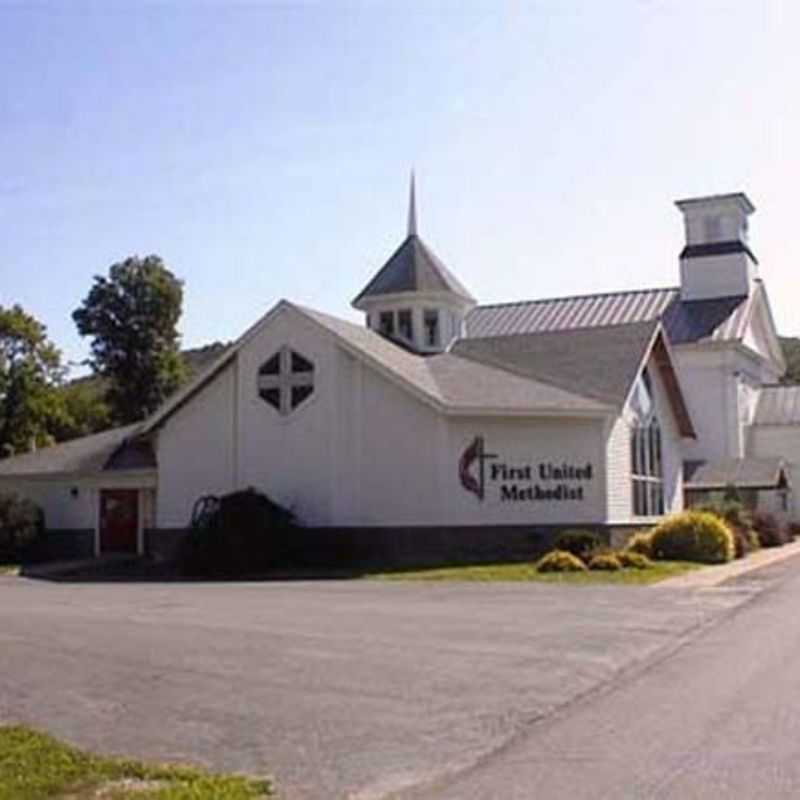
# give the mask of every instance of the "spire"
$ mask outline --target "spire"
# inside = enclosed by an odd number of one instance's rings
[[[408,236],[417,235],[417,219],[415,193],[415,176],[413,168],[411,174],[408,219],[408,227],[407,234]]]

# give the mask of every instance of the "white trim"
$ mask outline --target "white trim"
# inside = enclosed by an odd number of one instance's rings
[[[99,559],[100,553],[100,515],[101,491],[99,487],[91,490],[95,494],[94,513],[94,557]]]

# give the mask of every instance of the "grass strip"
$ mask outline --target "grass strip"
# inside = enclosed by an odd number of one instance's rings
[[[67,745],[50,736],[23,726],[0,726],[0,800],[140,800],[257,800],[274,797],[271,784],[268,780],[213,773],[190,766],[151,764],[133,760],[97,756]]]
[[[648,585],[698,568],[702,565],[684,562],[656,561],[651,569],[624,569],[617,571],[599,571],[552,573],[538,573],[534,563],[521,563],[474,565],[387,572],[370,574],[367,578],[391,581],[431,581],[508,582],[533,582],[582,585],[612,584],[631,585]]]

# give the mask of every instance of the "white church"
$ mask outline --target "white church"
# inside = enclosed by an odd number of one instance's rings
[[[421,548],[471,542],[485,548],[566,526],[605,529],[616,537],[734,485],[744,501],[793,518],[800,515],[791,487],[800,476],[800,387],[780,385],[785,366],[757,259],[748,245],[748,219],[755,207],[742,192],[678,201],[687,241],[679,257],[680,283],[674,287],[481,305],[418,235],[412,183],[407,237],[352,302],[365,316],[362,326],[282,299],[249,329],[207,370],[144,422],[0,461],[0,490],[17,490],[42,506],[50,533],[77,552],[162,552],[188,525],[197,499],[253,486],[292,511],[302,525],[323,535]]]

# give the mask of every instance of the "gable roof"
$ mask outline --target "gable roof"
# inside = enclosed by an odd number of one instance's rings
[[[226,353],[144,422],[138,433],[145,436],[162,425],[227,367],[245,344],[277,314],[291,311],[322,328],[355,356],[362,358],[391,379],[402,384],[419,398],[447,413],[576,414],[602,415],[613,410],[609,405],[595,398],[570,391],[547,382],[516,374],[507,370],[446,353],[425,357],[409,352],[372,330],[324,313],[281,300],[233,344]]]
[[[467,337],[481,337],[566,331],[576,328],[591,328],[661,320],[672,344],[679,344],[703,341],[743,341],[756,304],[763,301],[769,314],[768,302],[761,281],[756,281],[754,290],[750,296],[738,296],[689,301],[681,300],[679,287],[615,292],[493,305],[477,306],[467,315]]]
[[[762,387],[760,392],[757,406],[753,421],[754,425],[800,425],[800,386],[794,385],[770,385]]]
[[[731,485],[739,488],[760,489],[782,488],[788,484],[788,478],[785,464],[781,458],[743,458],[741,459],[726,459],[714,462],[690,461],[684,462],[685,488],[689,490],[704,490],[723,489]]]
[[[366,298],[400,293],[419,292],[444,292],[454,294],[471,303],[476,301],[469,292],[417,234],[410,233],[385,264],[352,302],[353,307],[361,308],[361,301]]]
[[[378,368],[403,382],[445,411],[460,413],[502,412],[519,413],[607,413],[612,408],[601,400],[560,387],[550,382],[493,365],[462,357],[455,353],[445,353],[424,357],[403,349],[371,330],[309,308],[293,307],[299,312],[330,332],[350,351],[365,358]]]
[[[622,408],[626,403],[634,383],[652,353],[666,386],[679,428],[684,436],[693,437],[695,434],[659,320],[628,324],[509,336],[463,339],[456,342],[451,351],[455,354],[545,380],[563,388]]]
[[[127,444],[136,434],[141,425],[135,424],[92,435],[0,460],[0,478],[76,474],[83,475],[118,469],[148,469],[155,467],[155,459],[151,450],[145,443]]]

